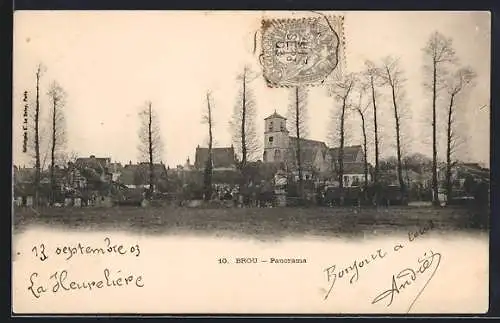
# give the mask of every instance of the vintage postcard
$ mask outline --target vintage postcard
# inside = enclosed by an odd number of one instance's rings
[[[128,313],[247,314],[369,314],[486,313],[489,301],[490,133],[490,59],[491,16],[489,12],[279,11],[19,11],[14,13],[13,88],[12,310],[16,314]]]

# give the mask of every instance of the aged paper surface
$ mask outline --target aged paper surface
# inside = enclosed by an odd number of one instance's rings
[[[25,313],[324,313],[483,313],[488,310],[489,186],[490,16],[488,12],[205,12],[190,11],[110,12],[19,11],[14,16],[13,147],[13,212],[12,289],[13,313]]]

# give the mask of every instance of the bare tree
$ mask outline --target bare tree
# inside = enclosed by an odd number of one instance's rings
[[[212,159],[213,134],[213,118],[212,116],[213,108],[210,103],[210,92],[207,92],[206,96],[207,104],[207,109],[205,114],[204,114],[202,119],[203,123],[207,124],[208,128],[209,141],[208,144],[208,152],[207,159],[205,163],[204,176],[204,199],[208,201],[211,199],[212,191],[213,162]]]
[[[378,95],[377,88],[381,86],[380,72],[381,72],[380,68],[370,61],[365,61],[365,69],[363,75],[364,81],[368,84],[370,95],[373,111],[374,140],[375,156],[374,174],[373,179],[375,186],[377,186],[379,174],[380,145],[379,138],[379,129],[378,120],[377,103]]]
[[[243,171],[246,166],[248,161],[253,159],[257,156],[257,152],[259,145],[257,134],[256,119],[256,113],[255,98],[253,92],[249,87],[248,84],[251,80],[251,73],[248,67],[245,67],[243,73],[237,78],[241,80],[242,87],[238,95],[238,100],[234,107],[232,119],[230,122],[230,127],[232,131],[232,139],[237,152],[241,157],[238,167]]]
[[[296,138],[296,144],[295,151],[295,162],[296,162],[299,180],[298,187],[300,196],[302,197],[304,192],[303,187],[303,166],[302,153],[301,140],[307,136],[308,129],[307,128],[307,91],[305,88],[295,87],[292,93],[292,104],[289,105],[288,114],[291,122],[288,126],[292,128],[290,132],[295,134]]]
[[[333,95],[336,101],[340,103],[340,114],[337,121],[335,116],[332,121],[334,127],[338,126],[337,131],[338,131],[339,149],[336,162],[338,166],[337,171],[340,193],[340,203],[343,204],[344,198],[344,184],[343,180],[344,170],[344,149],[346,133],[345,128],[345,124],[348,111],[353,105],[351,101],[351,97],[354,92],[355,85],[358,80],[356,76],[352,73],[347,75],[337,82],[336,83],[333,88]],[[333,110],[336,111],[337,107]]]
[[[149,167],[149,187],[148,192],[150,198],[154,190],[156,182],[154,167],[155,162],[161,161],[163,150],[163,143],[161,139],[160,129],[158,117],[152,107],[152,102],[147,101],[144,109],[140,111],[139,116],[141,121],[141,125],[139,129],[139,144],[138,148],[139,152],[139,158],[142,160],[147,160]]]
[[[436,109],[438,96],[443,87],[444,80],[447,70],[447,65],[456,61],[455,51],[452,47],[452,39],[445,36],[438,32],[434,32],[430,37],[426,45],[423,49],[425,59],[424,68],[432,82],[425,82],[424,85],[426,88],[430,89],[432,98],[432,146],[433,150],[432,157],[433,161],[432,172],[432,180],[433,202],[434,205],[439,205],[438,194],[437,161],[437,113]]]
[[[36,75],[36,93],[35,104],[34,127],[34,131],[35,169],[35,177],[34,181],[35,191],[35,197],[34,202],[36,208],[39,204],[40,196],[40,187],[41,173],[40,150],[40,79],[43,72],[43,67],[40,63],[37,68]]]
[[[363,140],[364,162],[364,183],[365,191],[368,184],[368,162],[367,155],[368,157],[367,150],[368,143],[367,136],[367,120],[368,109],[370,102],[366,102],[366,96],[368,88],[367,84],[360,83],[357,89],[358,91],[358,99],[357,103],[353,105],[353,109],[359,116],[361,120],[361,125]]]
[[[406,185],[403,177],[402,154],[401,124],[402,122],[402,108],[404,96],[404,87],[405,79],[399,63],[399,59],[392,57],[386,57],[383,61],[383,66],[381,75],[386,85],[390,88],[392,105],[395,124],[396,148],[398,180],[400,187],[402,198],[406,195]]]
[[[54,80],[50,86],[48,94],[51,105],[50,116],[50,127],[51,131],[50,140],[50,185],[51,190],[50,197],[50,203],[52,206],[55,201],[56,179],[55,169],[56,165],[56,154],[62,154],[66,140],[64,111],[66,94],[63,88]]]
[[[448,104],[447,113],[446,136],[446,166],[445,181],[447,196],[447,200],[450,201],[452,197],[452,190],[451,171],[455,164],[452,160],[455,149],[459,143],[459,138],[454,130],[455,117],[457,106],[457,100],[467,87],[471,85],[476,75],[472,69],[468,67],[462,67],[455,71],[449,78],[446,85],[449,103]]]

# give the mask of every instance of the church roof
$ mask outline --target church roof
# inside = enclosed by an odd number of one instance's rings
[[[306,139],[300,138],[301,162],[302,165],[307,168],[313,165],[316,158],[317,154],[323,154],[324,150],[326,153],[327,147],[324,142],[315,140]],[[289,145],[288,160],[293,160],[292,167],[295,166],[296,160],[296,152],[297,138],[289,136]]]
[[[265,120],[273,118],[279,118],[285,120],[286,120],[286,118],[282,116],[275,111],[274,112],[273,114],[269,116],[264,119]]]
[[[302,148],[306,149],[308,148],[310,149],[318,147],[319,148],[327,148],[326,144],[324,142],[315,140],[300,138],[300,145],[302,150]],[[290,136],[289,138],[289,142],[290,146],[296,147],[297,142],[297,138],[295,137]]]

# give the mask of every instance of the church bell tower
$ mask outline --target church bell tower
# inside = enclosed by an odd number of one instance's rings
[[[263,162],[281,162],[285,160],[287,154],[289,142],[289,134],[286,125],[286,118],[280,115],[275,111],[273,114],[264,119],[265,120],[264,141],[264,151]]]

